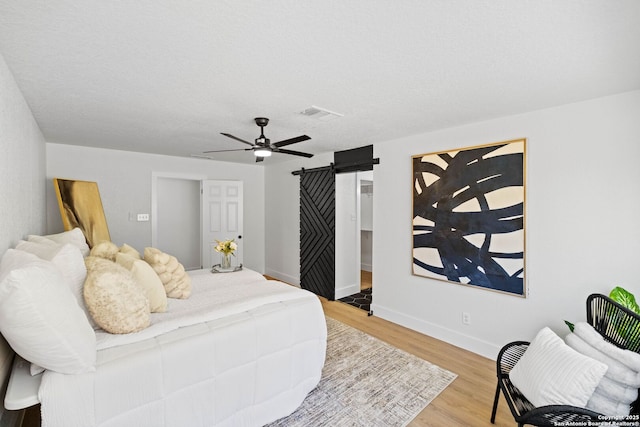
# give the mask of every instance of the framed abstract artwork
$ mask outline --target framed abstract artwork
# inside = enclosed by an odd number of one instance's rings
[[[413,236],[412,258],[414,275],[422,276],[526,297],[525,262],[525,159],[526,139],[510,141],[413,156],[413,216],[412,220]]]
[[[54,178],[53,181],[64,228],[65,232],[77,227],[82,230],[89,246],[92,247],[101,241],[111,241],[101,199],[96,182],[73,180]]]

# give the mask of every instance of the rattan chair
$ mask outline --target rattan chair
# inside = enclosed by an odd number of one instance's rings
[[[563,425],[589,425],[589,421],[596,423],[600,420],[602,415],[588,409],[565,405],[550,405],[536,408],[511,382],[509,378],[510,372],[529,346],[529,342],[523,341],[515,341],[504,346],[499,353],[497,359],[497,374],[498,380],[490,422],[494,423],[500,395],[502,393],[516,422],[521,426],[528,424],[542,427]],[[592,294],[587,299],[587,322],[607,340],[618,347],[640,353],[640,316],[607,297],[600,294]],[[638,400],[632,407],[632,414],[638,413]]]
[[[640,316],[631,310],[626,308],[605,295],[597,294],[592,294],[587,299],[587,322],[609,342],[621,348],[640,353]]]
[[[498,378],[491,418],[491,422],[494,423],[501,390],[518,427],[527,424],[543,427],[552,427],[560,425],[586,425],[590,422],[597,422],[601,414],[587,409],[566,405],[552,405],[536,407],[513,385],[509,378],[509,373],[529,346],[529,342],[523,341],[516,341],[503,346],[497,358],[497,374]]]

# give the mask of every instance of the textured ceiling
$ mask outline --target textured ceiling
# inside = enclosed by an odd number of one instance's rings
[[[286,148],[316,153],[346,149],[414,134],[636,89],[640,89],[640,0],[494,0],[316,1],[276,0],[268,1],[142,0],[0,0],[0,49],[47,140],[51,142],[184,156],[207,150],[245,148],[242,144],[219,134],[223,131],[251,141],[260,133],[252,118],[264,115],[272,120],[264,132],[273,142],[306,133],[313,139]],[[313,104],[345,115],[325,123],[299,114]],[[215,159],[253,162],[251,152],[217,154]],[[264,162],[288,158],[280,154]]]

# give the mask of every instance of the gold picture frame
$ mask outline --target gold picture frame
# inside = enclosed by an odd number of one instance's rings
[[[111,241],[109,232],[97,183],[89,181],[74,180],[55,178],[53,180],[54,186],[62,219],[64,230],[68,231],[77,227],[81,229],[90,248],[102,241]]]

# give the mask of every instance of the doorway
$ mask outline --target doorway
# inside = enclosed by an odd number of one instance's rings
[[[355,227],[354,262],[352,266],[353,275],[356,279],[357,284],[351,293],[341,296],[338,300],[363,310],[369,312],[373,297],[372,257],[373,239],[373,171],[362,171],[354,174],[353,198],[355,209],[355,219],[353,223]],[[344,215],[346,212],[341,212],[336,215]]]
[[[152,200],[152,246],[157,248],[176,257],[183,265],[186,270],[201,269],[200,238],[200,180],[193,177],[173,175],[155,175],[153,179]]]
[[[213,249],[215,240],[242,239],[243,221],[243,181],[207,180],[204,176],[157,173],[152,173],[151,216],[151,245],[176,257],[187,271],[209,267],[219,262],[219,255]],[[242,245],[240,245],[232,261],[234,266],[242,264],[243,256]]]

